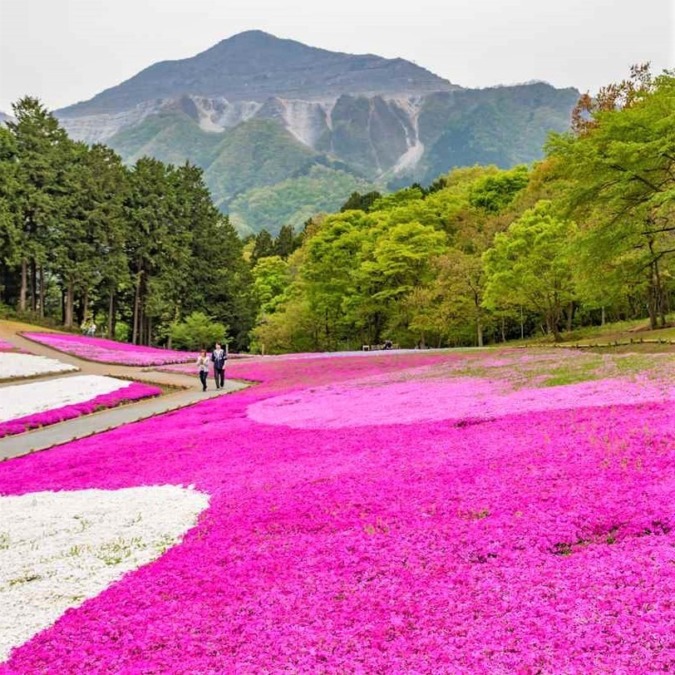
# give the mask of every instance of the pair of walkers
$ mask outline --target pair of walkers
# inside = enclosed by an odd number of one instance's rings
[[[197,360],[197,364],[199,372],[199,377],[202,385],[203,391],[206,391],[209,365],[212,361],[214,370],[214,376],[216,384],[216,389],[224,388],[225,366],[225,361],[228,359],[227,352],[221,347],[220,343],[216,343],[215,348],[209,357],[206,350],[202,350]]]

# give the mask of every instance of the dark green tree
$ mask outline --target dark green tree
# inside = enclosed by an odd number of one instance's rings
[[[260,259],[264,257],[275,255],[275,242],[271,235],[267,230],[263,229],[255,236],[255,243],[251,255],[251,263],[253,267]]]
[[[274,251],[276,255],[286,260],[299,246],[301,242],[301,238],[296,235],[293,227],[289,225],[283,225],[274,241]]]
[[[350,196],[340,209],[340,212],[351,210],[360,210],[368,212],[373,204],[383,195],[376,191],[372,191],[365,194],[362,194],[358,192],[352,192]]]
[[[62,198],[67,192],[64,173],[67,167],[70,143],[66,134],[56,119],[37,98],[25,97],[12,106],[15,119],[6,124],[14,139],[16,158],[16,189],[13,208],[20,224],[17,241],[20,258],[20,274],[19,309],[24,312],[27,308],[27,297],[30,293],[31,309],[44,313],[45,295],[45,268],[48,252],[51,246],[50,229],[58,222],[63,206]]]

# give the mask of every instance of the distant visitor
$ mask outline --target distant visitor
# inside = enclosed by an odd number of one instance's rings
[[[211,360],[214,366],[214,376],[217,390],[224,387],[224,380],[225,362],[227,359],[227,352],[221,347],[220,343],[216,343],[213,351],[211,355]]]
[[[204,392],[207,388],[207,381],[209,366],[209,358],[205,349],[202,349],[197,359],[196,363],[198,367],[199,378]]]

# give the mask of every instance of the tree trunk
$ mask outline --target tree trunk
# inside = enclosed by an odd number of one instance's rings
[[[34,314],[37,310],[37,267],[34,259],[31,263],[31,284],[30,288],[31,304],[31,309]]]
[[[657,328],[658,309],[657,309],[655,277],[653,268],[655,263],[651,263],[650,267],[647,308],[649,313],[650,327],[653,330]]]
[[[82,300],[81,300],[83,319],[87,319],[90,315],[93,321],[94,316],[89,314],[88,299],[88,292],[89,291],[85,290],[82,296]]]
[[[39,294],[39,314],[42,319],[45,315],[45,300],[46,294],[45,287],[45,283],[44,266],[40,264],[39,271],[39,285],[40,289]]]
[[[139,321],[140,307],[140,291],[141,277],[139,273],[137,280],[135,291],[134,302],[133,318],[132,335],[132,344],[138,344]]]
[[[567,324],[566,328],[568,333],[572,331],[572,327],[575,308],[575,305],[573,301],[571,301],[568,307],[567,320]]]
[[[473,295],[475,310],[476,308],[476,323],[477,339],[478,347],[483,347],[483,336],[482,317],[480,303],[480,299],[477,293],[474,291]]]
[[[657,312],[659,316],[660,322],[662,328],[666,328],[665,299],[665,294],[659,268],[658,261],[655,261],[654,266],[656,293],[656,302]]]
[[[111,287],[109,291],[108,321],[107,330],[107,335],[109,339],[114,339],[115,331],[115,292],[114,287]]]
[[[145,321],[144,306],[141,301],[139,308],[139,316],[138,320],[139,328],[139,344],[142,345],[146,344],[145,339]]]
[[[606,315],[605,308],[604,305],[601,309],[601,326],[605,326],[606,319]]]
[[[503,315],[501,318],[501,326],[500,324],[501,336],[502,342],[506,342],[505,329],[505,318]]]
[[[74,285],[72,281],[73,280],[69,280],[67,285],[66,294],[65,312],[64,325],[68,328],[72,328],[73,324],[74,294]]]
[[[22,313],[26,311],[27,289],[27,260],[23,259],[21,262],[21,281],[19,301],[19,309]]]
[[[652,261],[650,265],[650,282],[649,287],[650,297],[648,305],[650,316],[650,325],[652,329],[657,328],[657,319],[661,318],[661,326],[665,328],[665,314],[663,310],[663,291],[660,273],[658,263],[658,259],[655,254],[653,240],[649,238],[648,242],[649,250],[652,257]]]
[[[553,334],[554,339],[555,343],[563,341],[558,327],[558,323],[556,313],[552,310],[546,319],[549,332]]]

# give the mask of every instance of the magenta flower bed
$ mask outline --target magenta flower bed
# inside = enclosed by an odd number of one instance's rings
[[[491,409],[483,418],[465,402],[427,421],[408,413],[409,398],[399,395],[402,381],[420,405],[452,392],[455,400],[473,396],[472,383],[445,381],[448,390],[428,389],[433,368],[452,364],[457,355],[421,355],[354,358],[239,363],[229,366],[229,375],[264,382],[257,387],[0,465],[0,493],[23,494],[41,490],[114,489],[139,485],[190,484],[210,495],[210,507],[179,546],[111,586],[14,651],[0,673],[357,673],[636,673],[668,671],[675,662],[675,406],[667,388],[658,393],[645,379],[598,381],[580,398],[581,385],[515,392],[508,382],[473,383]],[[351,406],[335,411],[342,424],[289,426],[287,409],[303,406],[318,416],[333,394],[349,398]],[[552,403],[544,409],[527,409],[527,401],[548,392]],[[249,416],[268,402],[267,418],[257,422]],[[392,408],[386,420],[372,413],[383,405]],[[615,391],[628,391],[627,405]],[[373,401],[376,386],[384,400]]]
[[[101,363],[136,366],[146,366],[185,362],[197,359],[197,353],[173,350],[168,350],[130,344],[99,338],[67,334],[51,333],[27,332],[21,334],[26,338],[80,358]]]
[[[14,350],[15,346],[6,341],[1,339],[0,340],[0,351],[10,351]]]
[[[113,392],[97,396],[91,400],[46,411],[3,422],[0,422],[0,438],[5,436],[18,434],[31,429],[47,426],[95,412],[103,409],[115,407],[122,404],[160,395],[163,391],[156,386],[133,382],[127,386]]]

